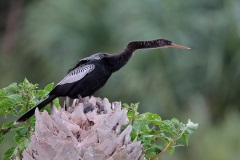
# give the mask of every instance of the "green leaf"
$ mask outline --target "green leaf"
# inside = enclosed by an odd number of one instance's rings
[[[18,87],[17,88],[17,83],[14,83],[10,85],[9,86],[2,89],[0,89],[0,98],[4,98],[4,96],[9,96],[7,95],[15,94]]]
[[[13,123],[14,122],[9,122],[11,123],[7,123],[3,124],[1,129],[0,130],[0,145],[3,141],[5,136],[4,135],[8,133],[10,131],[12,130],[10,129],[16,128]]]
[[[19,135],[21,134],[16,134],[14,138],[14,141],[18,144],[27,140],[29,140],[24,136]]]
[[[47,92],[44,90],[39,90],[37,93],[37,94],[39,97],[43,97],[47,95]]]
[[[49,92],[53,89],[54,85],[54,83],[51,83],[47,85],[44,89],[45,91]]]
[[[53,102],[56,107],[60,107],[60,103],[58,98],[55,98],[53,101]]]
[[[14,127],[15,129],[15,126],[13,122],[8,122],[10,123],[5,123],[2,125],[2,129],[5,129],[11,127],[11,128]]]
[[[12,105],[17,104],[22,101],[22,99],[21,95],[17,94],[12,94],[10,95],[9,95],[6,97],[9,103],[10,104],[3,104],[6,105]]]
[[[134,131],[138,134],[142,134],[146,132],[149,132],[150,130],[149,126],[148,126],[150,122],[151,121],[141,118],[141,115],[138,115],[136,119],[138,119],[134,121],[134,123],[133,127]]]
[[[15,114],[16,112],[16,110],[15,110],[18,105],[21,104],[22,100],[23,102],[21,95],[17,94],[11,94],[13,95],[9,95],[4,98],[0,103],[0,114]]]
[[[173,154],[174,150],[174,146],[173,148],[172,146],[168,148],[168,152],[171,154]]]
[[[186,124],[186,128],[185,132],[187,132],[189,134],[195,133],[193,132],[196,130],[198,126],[197,122],[196,124],[192,122],[191,121],[189,118],[187,125]]]
[[[147,159],[148,159],[156,155],[156,152],[154,151],[149,151],[151,152],[147,152],[145,156]],[[158,158],[153,159],[156,160],[158,160]]]
[[[132,141],[136,139],[137,137],[137,135],[135,131],[133,131],[130,133],[131,139]]]
[[[159,115],[147,112],[147,113],[144,114],[146,115],[148,120],[150,120],[153,124],[160,125],[162,122],[161,117]]]
[[[183,130],[182,133],[181,138],[186,145],[188,145],[188,139],[190,134],[193,134],[196,129],[197,129],[198,126],[199,125],[192,122],[191,121],[189,118],[188,122],[182,130]]]
[[[187,146],[188,144],[188,138],[189,136],[185,134],[182,134],[182,137],[181,137],[183,141]]]
[[[29,84],[29,80],[28,82],[27,78],[24,78],[23,84]]]
[[[10,148],[5,152],[3,156],[3,160],[7,160],[11,159],[11,155],[12,156],[14,151],[16,147],[12,147]]]

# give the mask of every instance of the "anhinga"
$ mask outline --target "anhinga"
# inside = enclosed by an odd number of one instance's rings
[[[51,102],[57,97],[62,97],[66,96],[74,99],[74,98],[90,96],[104,85],[107,81],[113,72],[117,71],[125,65],[133,55],[133,52],[139,49],[162,48],[173,48],[190,49],[190,48],[172,43],[171,41],[163,39],[155,39],[157,40],[145,41],[135,41],[131,42],[120,52],[115,54],[97,53],[90,56],[82,59],[78,61],[75,66],[70,69],[67,74],[62,81],[59,82],[49,94],[47,98],[42,101],[34,107],[27,112],[17,120],[14,122],[16,123],[24,121],[31,117],[34,113],[38,106],[39,110]]]

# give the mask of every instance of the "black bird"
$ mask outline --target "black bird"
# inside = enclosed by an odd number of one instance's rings
[[[160,48],[173,48],[190,49],[190,48],[172,43],[171,41],[163,39],[155,39],[157,40],[145,41],[135,41],[131,42],[120,52],[115,54],[97,53],[90,56],[82,59],[78,61],[75,66],[70,69],[64,79],[58,83],[55,87],[49,94],[47,98],[42,101],[23,115],[19,119],[14,122],[17,123],[25,121],[33,115],[38,106],[39,110],[51,102],[57,97],[62,97],[67,96],[73,99],[79,97],[79,96],[83,97],[90,96],[104,85],[107,81],[113,72],[117,71],[125,65],[133,55],[133,52],[139,49]]]

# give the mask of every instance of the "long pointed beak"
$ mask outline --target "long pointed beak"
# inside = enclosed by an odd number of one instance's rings
[[[174,48],[185,49],[191,49],[191,48],[184,46],[172,43],[166,47],[170,48]]]

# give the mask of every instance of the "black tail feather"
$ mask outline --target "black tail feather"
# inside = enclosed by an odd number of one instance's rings
[[[28,119],[35,114],[35,109],[38,107],[39,110],[46,106],[48,104],[56,98],[58,96],[53,95],[49,95],[49,97],[48,97],[42,101],[34,107],[32,108],[19,118],[14,122],[14,124],[18,124],[18,123],[26,121]]]

